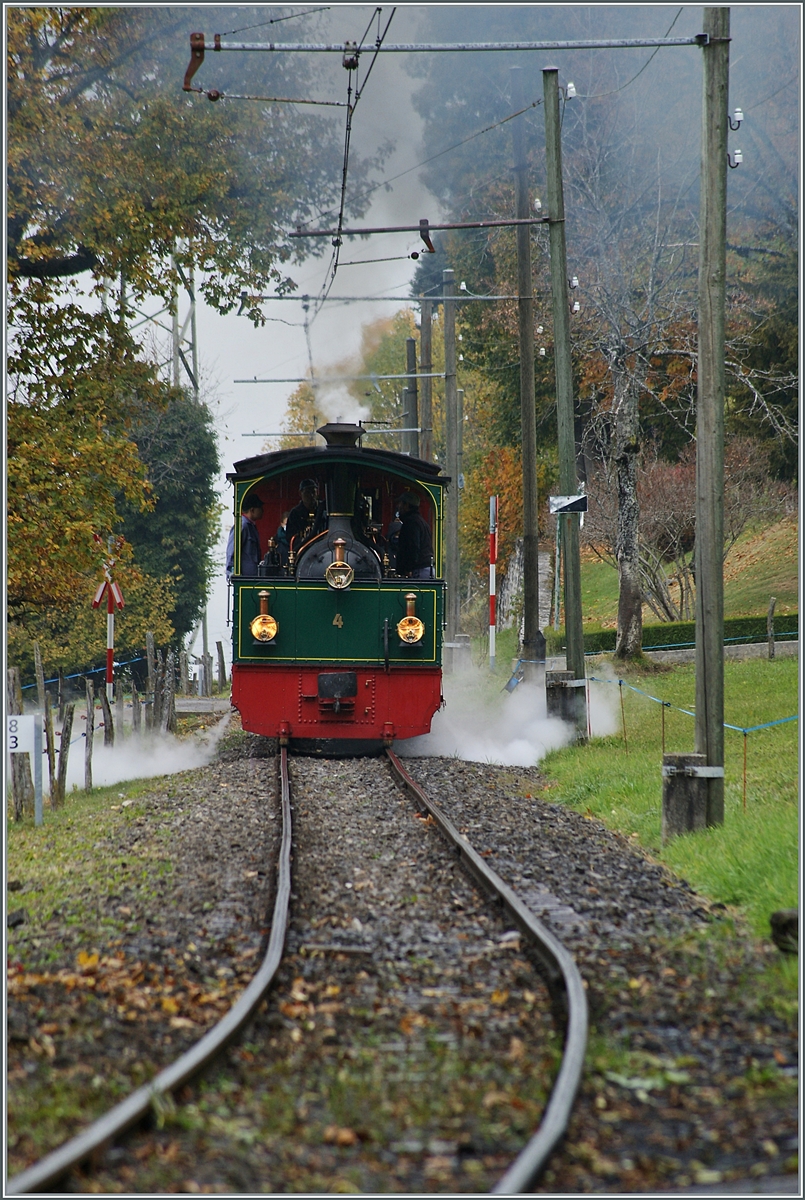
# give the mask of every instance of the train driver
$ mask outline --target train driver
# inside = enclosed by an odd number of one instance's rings
[[[317,482],[313,479],[303,479],[299,487],[301,500],[289,513],[286,526],[286,531],[288,542],[294,554],[298,554],[304,544],[316,536],[326,528],[326,519],[324,511],[324,502],[319,500]]]
[[[416,493],[408,491],[399,496],[396,507],[401,522],[396,557],[396,571],[398,576],[405,576],[422,579],[434,578],[432,538],[430,528],[419,512],[420,498]]]

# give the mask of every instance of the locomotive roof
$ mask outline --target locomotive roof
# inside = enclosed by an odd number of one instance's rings
[[[360,463],[415,479],[425,480],[438,486],[445,486],[451,482],[450,478],[441,474],[441,467],[437,464],[398,452],[380,449],[322,445],[311,447],[292,448],[262,454],[234,462],[235,471],[227,473],[227,479],[234,481],[268,473],[274,474],[309,467],[314,470],[323,466],[326,462],[343,461]]]

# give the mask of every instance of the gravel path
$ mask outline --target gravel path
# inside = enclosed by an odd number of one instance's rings
[[[381,761],[294,760],[290,764],[295,795],[294,893],[287,962],[250,1032],[152,1128],[110,1151],[93,1178],[74,1177],[71,1189],[119,1192],[475,1192],[489,1190],[536,1126],[559,1053],[543,986],[516,934],[501,923],[461,872],[431,823],[417,816]],[[576,956],[588,987],[592,1025],[588,1071],[567,1140],[538,1191],[550,1192],[632,1192],[715,1185],[790,1170],[797,1132],[796,1018],[767,1011],[756,983],[774,948],[753,944],[727,917],[601,824],[541,798],[539,771],[433,759],[408,759],[407,769]],[[170,780],[126,813],[100,856],[149,864],[153,888],[101,889],[78,923],[35,911],[35,878],[28,879],[30,920],[15,936],[10,995],[9,1168],[17,1171],[34,1157],[33,1119],[58,1091],[63,1109],[37,1125],[37,1156],[103,1107],[92,1078],[108,1067],[120,1092],[153,1073],[204,1028],[244,983],[266,931],[277,808],[275,760],[264,740],[237,733],[222,743],[220,762]],[[92,988],[67,983],[68,974],[96,979]],[[602,1039],[624,1046],[621,1060],[606,1050]],[[97,962],[76,972],[80,952]]]

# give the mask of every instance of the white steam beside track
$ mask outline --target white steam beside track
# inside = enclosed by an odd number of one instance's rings
[[[131,780],[169,775],[205,766],[214,758],[218,744],[230,719],[227,713],[216,725],[200,734],[193,734],[186,738],[179,739],[170,734],[148,733],[136,738],[130,735],[118,741],[111,747],[103,746],[103,729],[95,731],[92,759],[92,778],[94,788]],[[68,793],[74,786],[83,791],[84,778],[85,738],[78,735],[71,745],[68,759],[67,788]],[[44,789],[47,793],[47,767],[44,759]]]
[[[572,731],[566,723],[547,715],[544,686],[520,684],[513,693],[482,694],[478,674],[444,678],[445,707],[435,715],[430,734],[397,742],[394,749],[403,757],[455,757],[463,760],[508,766],[531,767],[541,761],[549,751],[571,743]],[[103,729],[96,729],[92,760],[93,786],[101,787],[135,779],[165,776],[206,766],[213,759],[230,719],[228,713],[213,727],[179,740],[171,734],[145,734],[138,738],[128,735],[111,747],[103,746]],[[590,686],[591,730],[593,736],[607,736],[618,729],[617,689],[595,682]],[[84,788],[85,741],[79,732],[74,738],[68,759],[67,790]],[[44,792],[48,792],[46,760],[43,755]],[[599,678],[604,678],[604,669],[595,667]]]
[[[512,694],[502,691],[496,696],[480,696],[477,678],[466,675],[444,678],[445,708],[436,714],[429,734],[399,742],[394,746],[400,757],[456,757],[464,760],[510,766],[530,767],[536,765],[549,751],[569,744],[573,735],[569,724],[548,715],[544,686],[521,683]],[[617,708],[609,689],[604,684],[593,684],[590,689],[591,731],[593,736],[606,736],[617,729]]]

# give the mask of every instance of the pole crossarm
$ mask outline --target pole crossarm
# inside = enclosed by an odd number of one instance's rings
[[[335,296],[331,295],[321,298],[323,302],[344,303],[359,303],[381,301],[401,304],[414,303],[420,304],[424,302],[438,304],[442,302],[441,294],[428,296],[419,295],[406,297],[402,296]],[[459,292],[454,297],[455,303],[465,303],[471,301],[504,301],[521,299],[517,294],[485,295],[463,294]],[[272,296],[260,295],[249,298],[254,302],[294,301],[293,302],[309,303],[310,296]]]
[[[432,231],[507,227],[529,225],[548,224],[552,219],[547,216],[535,218],[513,219],[439,224],[421,223],[414,226],[372,227],[357,229],[321,229],[305,231],[298,228],[287,235],[292,238],[336,236],[357,236],[406,232],[425,233]]]
[[[233,383],[279,383],[283,384],[294,383],[308,383],[312,386],[324,383],[343,382],[397,380],[411,378],[410,374],[379,374],[381,375],[335,376],[323,376],[314,378],[306,377],[279,379],[258,378],[246,379],[235,379]],[[432,372],[425,374],[417,371],[417,378],[445,378],[444,373]]]
[[[703,32],[689,37],[669,38],[595,39],[526,42],[430,43],[368,44],[364,47],[355,47],[354,43],[321,43],[315,44],[282,42],[278,43],[224,42],[220,35],[214,35],[213,46],[207,45],[203,34],[191,34],[193,51],[240,51],[284,53],[331,53],[355,55],[362,53],[378,53],[509,52],[516,51],[641,48],[684,46],[705,46],[709,44],[709,36]]]

